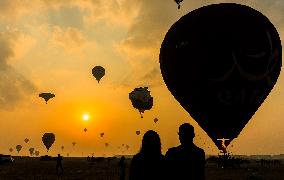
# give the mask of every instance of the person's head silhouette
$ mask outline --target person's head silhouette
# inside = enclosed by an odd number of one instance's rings
[[[148,130],[144,135],[142,141],[142,145],[141,150],[140,152],[144,155],[149,156],[147,155],[153,156],[162,154],[161,153],[161,143],[160,138],[157,132],[156,132],[152,130]]]
[[[188,123],[186,123],[182,124],[179,128],[179,133],[178,131],[179,137],[179,139],[182,146],[187,146],[192,145],[193,141],[193,139],[195,136],[194,131],[194,127]]]

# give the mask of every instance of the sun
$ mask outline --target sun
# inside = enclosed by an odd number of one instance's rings
[[[82,118],[84,121],[88,121],[90,117],[89,114],[84,114],[83,113]]]

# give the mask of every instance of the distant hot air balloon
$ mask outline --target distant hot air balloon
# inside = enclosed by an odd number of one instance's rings
[[[104,135],[104,133],[100,133],[100,137],[103,137]]]
[[[13,148],[9,148],[9,152],[13,152]]]
[[[124,144],[121,145],[124,146]]]
[[[87,132],[87,128],[84,128],[84,132]]]
[[[128,150],[129,149],[129,145],[126,145],[126,149]]]
[[[158,118],[154,118],[154,123],[157,123],[158,122]]]
[[[244,127],[264,101],[274,86],[280,73],[282,61],[282,49],[280,37],[276,29],[266,16],[258,11],[248,6],[232,3],[221,3],[202,7],[190,12],[178,20],[175,24],[171,26],[164,39],[160,49],[160,66],[163,78],[168,89],[185,110],[191,115],[209,136],[220,150],[222,150],[229,145],[232,140],[238,136]]]
[[[63,151],[64,150],[64,146],[61,146],[61,150]]]
[[[180,9],[180,3],[184,0],[174,0],[177,4],[178,5],[178,9]]]
[[[30,155],[32,156],[34,152],[34,148],[29,148]]]
[[[39,156],[40,152],[39,151],[35,151],[34,155],[35,153],[35,156]]]
[[[99,83],[101,79],[105,74],[105,69],[101,66],[96,66],[92,69],[92,73],[94,77],[95,77],[98,82]]]
[[[21,151],[22,147],[22,145],[16,145],[16,149],[18,153]]]
[[[52,133],[45,133],[42,137],[42,141],[45,146],[47,150],[48,151],[54,142],[55,140],[55,135]]]
[[[69,153],[65,154],[68,156],[66,157],[69,157]]]
[[[153,97],[151,95],[149,89],[148,91],[148,87],[139,87],[141,88],[136,88],[130,93],[129,94],[129,98],[131,101],[134,108],[138,109],[141,115],[141,118],[143,118],[143,114],[145,110],[150,110],[152,108],[153,104]]]
[[[136,131],[136,134],[139,135],[140,135],[140,131]]]
[[[50,99],[55,97],[55,94],[49,93],[40,93],[39,96],[40,97],[44,99],[47,105],[47,101]]]
[[[73,148],[76,144],[76,142],[72,142]]]
[[[25,143],[28,143],[29,141],[28,137],[27,139],[26,137],[24,140]]]
[[[108,147],[109,145],[109,143],[105,143],[105,146]]]

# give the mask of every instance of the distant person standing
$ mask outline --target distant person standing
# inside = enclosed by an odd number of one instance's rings
[[[205,155],[204,150],[198,147],[193,143],[193,139],[195,136],[194,131],[194,127],[187,123],[183,123],[179,128],[179,139],[181,144],[177,147],[170,148],[165,155],[167,163],[168,170],[167,171],[169,179],[186,180],[205,180]]]
[[[148,130],[144,135],[142,140],[142,144],[140,152],[133,156],[130,167],[129,178],[129,180],[164,180],[165,170],[165,161],[164,157],[161,153],[161,144],[159,135],[155,131],[151,130]]]
[[[62,163],[63,158],[59,153],[58,156],[56,159],[57,162],[56,167],[56,174],[58,175],[60,175],[63,174],[63,170]],[[59,172],[59,167],[61,171],[61,173],[59,174]]]
[[[125,158],[126,157],[122,156],[119,162],[120,172],[120,180],[125,180],[125,171],[126,167]]]

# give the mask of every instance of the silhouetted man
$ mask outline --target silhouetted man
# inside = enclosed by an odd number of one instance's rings
[[[60,167],[61,170],[61,173],[59,174],[63,174],[62,159],[63,161],[62,155],[61,157],[59,153],[58,156],[56,159],[57,162],[56,167],[56,174],[59,175],[58,171]]]
[[[174,180],[204,180],[205,178],[205,155],[204,151],[193,143],[193,139],[195,135],[193,126],[187,123],[183,123],[179,128],[179,138],[181,145],[169,149],[166,154],[167,165],[168,169],[167,174],[168,172],[168,178]]]
[[[125,180],[125,170],[126,166],[125,162],[125,158],[126,157],[122,156],[119,162],[120,172],[120,180]]]

